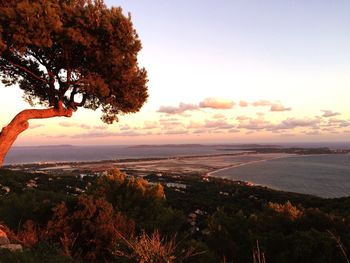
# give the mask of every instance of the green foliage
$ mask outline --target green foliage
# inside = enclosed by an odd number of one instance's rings
[[[0,250],[0,263],[16,262],[17,263],[39,263],[43,262],[58,263],[72,263],[77,261],[61,255],[58,249],[53,245],[49,243],[42,242],[30,250],[25,250],[22,252],[11,252],[8,250]]]
[[[65,188],[57,187],[61,184],[66,185],[73,178],[62,179],[62,181],[56,179],[57,186],[49,182],[47,175],[29,174],[4,170],[0,170],[0,184],[9,188],[10,192],[3,195],[0,199],[0,221],[2,221],[11,228],[16,229],[21,227],[27,220],[31,220],[40,225],[45,225],[52,215],[52,208],[62,201],[75,199],[75,197],[66,193]],[[37,188],[27,188],[27,182],[36,178],[38,178],[38,184]],[[75,181],[74,186],[78,181],[74,180]]]
[[[7,225],[12,228],[16,228],[28,220],[32,220],[40,224],[45,224],[51,218],[52,214],[52,208],[63,198],[55,195],[54,193],[50,193],[38,191],[29,190],[19,195],[14,193],[10,194],[5,197],[0,199],[0,221],[2,221]]]
[[[180,192],[165,187],[166,199],[162,185],[154,183],[150,184],[145,179],[129,177],[117,170],[112,170],[97,179],[81,180],[72,176],[52,179],[46,175],[28,174],[1,170],[0,182],[3,186],[11,185],[11,192],[0,196],[0,220],[12,229],[7,231],[9,237],[13,242],[22,244],[25,249],[23,254],[0,251],[0,262],[42,262],[45,257],[53,262],[88,261],[125,262],[137,262],[143,259],[164,257],[169,262],[209,263],[214,262],[253,262],[253,252],[258,240],[260,249],[268,263],[316,262],[321,263],[346,262],[345,255],[350,247],[350,219],[347,199],[325,199],[309,196],[280,192],[260,187],[253,187],[212,179],[212,182],[204,182],[198,177],[182,177],[181,182],[187,185],[186,191]],[[87,195],[76,196],[76,192],[71,190],[75,187],[85,188],[89,182],[92,183]],[[34,178],[38,184],[36,188],[26,190],[25,183]],[[185,222],[185,215],[195,215],[194,226]],[[168,176],[167,181],[179,180]],[[49,198],[50,203],[42,203]]]
[[[209,234],[207,240],[209,247],[213,250],[219,255],[223,255],[229,260],[238,259],[242,262],[251,262],[250,253],[246,253],[252,246],[252,239],[249,219],[241,212],[235,214],[227,215],[224,211],[220,210],[209,217],[208,222],[208,226]]]
[[[146,71],[138,66],[137,55],[141,48],[141,43],[133,27],[130,16],[126,17],[122,12],[121,8],[107,8],[101,0],[83,0],[79,1],[61,0],[42,0],[36,1],[18,0],[8,1],[0,0],[0,78],[6,86],[17,84],[25,92],[24,99],[33,105],[37,103],[57,107],[59,102],[63,103],[65,107],[75,109],[80,106],[94,110],[101,107],[103,113],[102,120],[107,123],[111,123],[117,119],[117,114],[134,112],[138,111],[147,99]]]

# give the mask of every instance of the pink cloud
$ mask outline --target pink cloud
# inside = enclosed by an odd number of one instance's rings
[[[98,138],[117,137],[131,137],[144,135],[146,134],[135,132],[137,131],[129,130],[131,131],[115,132],[99,131],[86,133],[80,134],[78,134],[70,136],[70,138],[74,139],[87,138]]]
[[[119,129],[122,131],[127,131],[131,130],[131,127],[128,125],[123,125],[122,127],[121,125]]]
[[[177,135],[188,134],[188,130],[178,129],[180,130],[169,130],[164,132],[163,134],[170,135]]]
[[[271,106],[272,104],[270,101],[266,100],[258,100],[260,101],[256,101],[251,104],[255,107],[262,106]]]
[[[231,129],[235,127],[234,125],[230,124],[227,122],[223,120],[219,120],[215,121],[206,120],[206,121],[203,127],[205,128],[216,129]]]
[[[240,121],[241,121],[249,119],[249,117],[241,115],[242,116],[237,116],[236,119]]]
[[[292,109],[290,107],[286,107],[284,106],[280,103],[275,103],[271,105],[270,111],[274,112],[278,112],[289,111]]]
[[[108,126],[93,126],[94,129],[101,130],[107,130],[108,128]]]
[[[180,120],[173,118],[169,118],[171,119],[160,119],[160,121],[159,121],[161,126],[166,129],[174,129],[180,126],[183,126],[183,124]]]
[[[226,118],[226,116],[222,114],[219,113],[212,116],[214,117],[212,118],[217,119],[221,119]]]
[[[180,103],[178,107],[170,106],[161,106],[158,111],[158,112],[162,113],[173,114],[181,114],[185,112],[186,111],[190,111],[199,109],[199,107],[197,105],[193,104]]]
[[[242,107],[247,107],[248,106],[248,102],[242,100],[239,102],[239,106]]]
[[[29,127],[29,129],[34,129],[46,126],[42,124],[30,124]]]
[[[157,122],[153,121],[146,121],[145,120],[143,129],[154,129],[159,127],[159,124]]]
[[[250,130],[263,130],[271,127],[272,124],[264,119],[259,118],[257,119],[251,119],[245,120],[241,122],[240,123],[238,127],[238,128],[242,128]]]
[[[186,127],[189,129],[196,129],[202,127],[202,124],[197,122],[191,121],[189,125]]]
[[[324,112],[322,116],[323,117],[327,117],[325,118],[329,117],[332,117],[340,115],[340,113],[338,112],[334,112],[330,110],[322,110],[322,112]]]
[[[74,127],[77,125],[75,123],[65,122],[60,122],[59,125],[63,127]]]
[[[199,107],[203,108],[222,109],[231,109],[236,104],[232,101],[223,99],[213,98],[207,98],[205,99],[199,103]]]
[[[91,126],[90,126],[86,124],[80,124],[68,122],[60,122],[59,125],[63,127],[76,127],[84,129],[91,129]]]

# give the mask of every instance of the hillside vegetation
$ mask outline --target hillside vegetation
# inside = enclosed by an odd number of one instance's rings
[[[0,229],[5,232],[12,243],[22,245],[24,252],[12,252],[6,249],[0,249],[0,262],[183,262],[256,262],[264,258],[266,262],[347,262],[347,248],[350,248],[350,198],[324,199],[316,197],[271,190],[263,187],[249,186],[238,182],[187,175],[180,178],[181,184],[171,183],[175,178],[152,175],[142,178],[129,177],[117,170],[111,170],[98,177],[59,176],[0,170]]]

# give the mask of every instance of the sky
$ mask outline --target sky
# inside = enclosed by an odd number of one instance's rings
[[[288,1],[268,0],[264,1],[192,0],[126,0],[120,1],[106,0],[108,6],[121,6],[125,14],[131,13],[133,24],[142,42],[143,48],[138,57],[140,66],[145,67],[148,72],[148,85],[149,99],[139,113],[120,116],[120,122],[107,126],[100,119],[100,111],[79,110],[70,118],[55,118],[30,121],[30,128],[20,135],[15,145],[72,144],[76,145],[115,144],[209,143],[309,142],[344,141],[350,140],[350,15],[350,1]],[[0,83],[0,126],[5,126],[19,111],[30,107],[21,98],[21,91],[16,87],[4,87]]]

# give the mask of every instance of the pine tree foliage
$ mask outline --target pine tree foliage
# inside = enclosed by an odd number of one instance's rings
[[[24,92],[24,99],[32,105],[38,104],[46,106],[59,107],[60,103],[67,109],[75,109],[82,107],[95,110],[99,108],[103,111],[102,120],[109,124],[117,120],[118,114],[137,112],[147,99],[147,78],[145,69],[138,66],[137,55],[141,48],[141,43],[131,21],[131,17],[123,14],[121,8],[107,8],[102,0],[14,0],[10,1],[0,0],[0,79],[7,86],[18,85]]]

